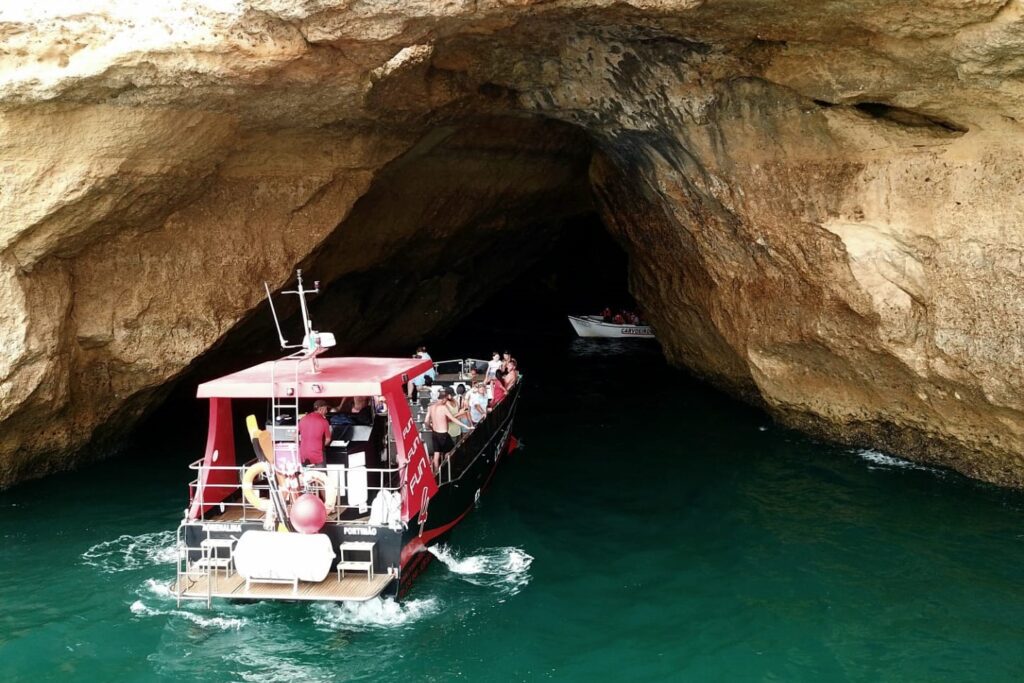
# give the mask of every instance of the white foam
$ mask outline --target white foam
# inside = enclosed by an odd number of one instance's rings
[[[437,613],[441,606],[436,598],[413,599],[399,603],[392,599],[375,598],[364,602],[320,603],[312,604],[314,624],[333,631],[340,628],[372,629],[381,628],[392,628],[406,625]]]
[[[464,580],[475,585],[498,588],[509,594],[516,594],[531,581],[529,570],[534,558],[523,550],[515,547],[504,547],[480,549],[473,555],[461,556],[446,545],[429,547],[430,552],[452,572]]]
[[[149,566],[173,563],[176,559],[175,534],[174,530],[168,530],[137,535],[122,535],[115,539],[99,543],[89,548],[81,556],[84,563],[97,568],[104,573],[114,573],[134,570]]]
[[[219,616],[204,616],[190,611],[179,609],[172,609],[166,610],[154,608],[147,605],[141,600],[136,600],[129,608],[133,614],[140,617],[173,616],[185,619],[201,627],[208,628],[214,628],[222,630],[238,630],[248,623],[247,619]]]
[[[916,463],[899,458],[871,449],[859,449],[854,452],[863,459],[881,468],[893,468],[926,471],[938,474],[942,474],[941,470]]]

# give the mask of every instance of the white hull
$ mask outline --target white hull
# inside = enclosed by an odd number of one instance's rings
[[[580,337],[597,338],[655,338],[651,327],[643,325],[620,325],[604,322],[599,316],[568,316],[570,322],[576,332]]]

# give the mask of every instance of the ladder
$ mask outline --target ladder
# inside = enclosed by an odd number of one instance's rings
[[[298,354],[291,355],[274,361],[271,367],[271,401],[270,430],[272,437],[272,441],[275,445],[280,442],[293,442],[296,453],[298,453],[298,422],[300,409],[299,402],[299,379],[302,356]],[[291,396],[280,396],[277,387],[277,364],[284,361],[294,361],[294,374],[292,378],[294,389]],[[266,454],[272,460],[274,454]]]

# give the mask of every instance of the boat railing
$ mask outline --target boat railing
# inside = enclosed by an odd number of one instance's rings
[[[434,368],[437,374],[442,375],[457,375],[460,380],[469,380],[472,368],[481,364],[486,365],[487,361],[481,359],[467,358],[465,359],[455,359],[438,361],[434,363]]]
[[[195,521],[213,521],[218,520],[234,522],[263,521],[263,513],[251,504],[241,492],[245,473],[256,461],[251,461],[242,465],[206,465],[202,458],[189,464],[189,469],[198,473],[189,485],[192,496],[191,506],[198,500],[198,516]],[[404,467],[376,468],[361,466],[357,467],[325,466],[303,467],[303,472],[318,471],[328,478],[333,478],[338,492],[338,500],[328,517],[328,521],[358,521],[380,491],[400,492]],[[348,505],[349,491],[354,485],[366,491],[365,499],[359,495],[360,503],[353,505]],[[203,481],[215,473],[230,472],[234,474],[228,481],[222,483]],[[270,487],[268,483],[253,483],[252,488],[262,498],[269,498]],[[345,518],[348,510],[355,510],[359,513],[356,519]],[[358,475],[359,481],[353,482],[349,479],[352,474]],[[277,474],[280,482],[283,475]]]

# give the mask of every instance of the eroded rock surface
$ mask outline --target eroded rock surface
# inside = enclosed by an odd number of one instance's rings
[[[347,294],[338,316],[355,341],[375,334],[408,341],[453,317],[518,267],[510,262],[487,283],[469,265],[499,241],[518,240],[539,252],[561,218],[594,203],[630,255],[631,288],[651,317],[668,358],[762,404],[788,423],[850,443],[878,446],[1001,484],[1024,486],[1024,344],[1022,340],[1021,118],[1024,114],[1024,12],[1018,0],[859,0],[848,2],[741,0],[477,0],[473,1],[177,0],[145,9],[128,0],[84,0],[65,12],[48,3],[6,0],[0,14],[0,485],[59,469],[104,425],[130,423],[193,361],[246,321],[259,300],[261,279],[280,286],[296,264],[313,264]],[[422,280],[447,293],[451,307],[432,306],[416,297]],[[383,273],[395,286],[375,295],[358,286]],[[409,249],[422,256],[412,272],[402,270]],[[465,256],[449,270],[447,249]]]

